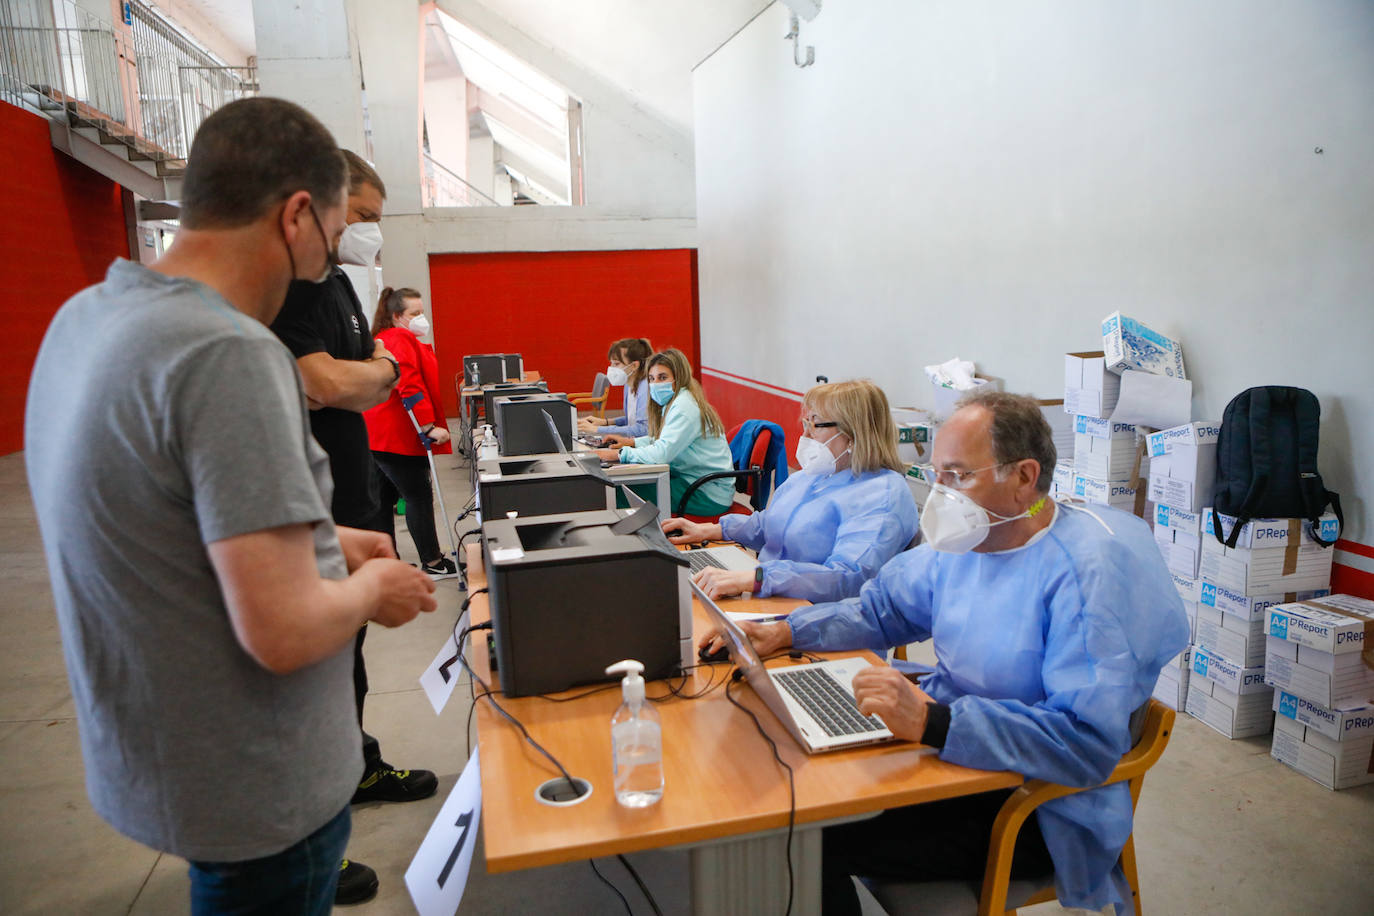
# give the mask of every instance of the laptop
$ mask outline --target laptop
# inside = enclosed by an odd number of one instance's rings
[[[742,630],[693,582],[692,590],[702,602],[712,623],[724,634],[731,659],[742,672],[755,692],[804,750],[812,754],[861,746],[893,740],[894,736],[877,716],[865,716],[859,712],[853,696],[852,685],[853,676],[870,665],[864,658],[856,657],[767,670]]]
[[[684,552],[693,574],[697,573],[708,567],[737,571],[752,571],[758,566],[758,562],[754,556],[745,550],[735,545],[722,545],[717,547],[689,549]]]

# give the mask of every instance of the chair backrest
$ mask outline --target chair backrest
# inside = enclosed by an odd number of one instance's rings
[[[604,372],[598,372],[595,378],[592,393],[594,398],[600,398],[605,395],[609,387],[609,380],[607,376]]]

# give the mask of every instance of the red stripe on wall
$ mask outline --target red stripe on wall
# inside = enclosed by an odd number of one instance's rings
[[[726,428],[730,429],[749,419],[769,420],[778,424],[785,431],[785,449],[789,463],[793,463],[793,452],[798,431],[800,406],[796,398],[777,394],[734,381],[738,376],[724,378],[717,374],[719,370],[712,369],[709,374],[701,373],[701,381],[708,400],[721,416]]]
[[[606,368],[608,346],[621,337],[645,337],[658,349],[677,346],[695,365],[699,364],[695,251],[688,249],[558,252],[518,252],[432,255],[429,260],[435,338],[446,411],[451,417],[458,412],[452,383],[464,354],[493,352],[520,352],[527,368],[540,371],[552,390],[572,393],[590,391],[596,373]],[[620,390],[613,389],[611,405],[620,404]]]
[[[1374,559],[1374,547],[1369,546],[1348,540],[1344,539],[1339,539],[1334,545],[1336,549],[1369,558]]]
[[[29,378],[43,334],[59,306],[78,291],[101,280],[113,259],[130,255],[120,186],[53,149],[46,119],[0,101],[0,136],[4,137],[5,167],[0,170],[0,199],[7,204],[8,218],[0,223],[0,250],[4,250],[7,269],[5,296],[0,301],[0,320],[7,329],[8,356],[0,364],[0,454],[22,449],[23,417]]]
[[[761,386],[771,391],[800,398],[804,396],[804,392],[799,392],[779,386],[731,373],[712,367],[703,367],[703,371],[707,371],[724,377],[730,380],[742,383],[748,386],[754,387]]]
[[[1374,574],[1340,564],[1333,564],[1331,587],[1332,593],[1353,595],[1367,599],[1374,600]]]

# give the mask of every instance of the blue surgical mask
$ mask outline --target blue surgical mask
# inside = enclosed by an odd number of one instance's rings
[[[666,407],[672,399],[674,395],[674,387],[672,382],[651,382],[649,385],[649,397],[661,407]]]

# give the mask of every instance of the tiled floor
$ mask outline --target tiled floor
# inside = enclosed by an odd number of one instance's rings
[[[7,914],[95,914],[160,916],[188,911],[185,864],[122,838],[94,815],[85,796],[82,767],[58,633],[20,454],[0,458],[0,645],[8,653],[0,677],[0,910]],[[1145,909],[1163,914],[1374,914],[1374,785],[1334,794],[1269,759],[1267,738],[1228,742],[1194,720],[1181,718],[1168,752],[1147,779],[1139,807],[1136,834]],[[456,583],[441,584],[441,610],[399,630],[373,629],[366,644],[372,688],[366,721],[392,764],[434,769],[440,776],[440,794],[424,802],[356,808],[350,855],[378,869],[382,890],[374,901],[351,909],[367,916],[414,913],[401,875],[465,762],[466,685],[459,686],[444,713],[436,718],[415,679],[439,650],[461,602]],[[489,877],[475,861],[461,913],[583,914],[620,912],[620,903],[583,864]],[[638,854],[632,858],[665,913],[689,911],[685,855],[677,853]],[[461,509],[468,489],[452,458],[439,459],[450,511]],[[649,911],[628,877],[613,861],[603,868],[640,913]],[[402,532],[401,549],[413,559],[413,546]],[[1057,911],[1052,903],[1034,912]]]

